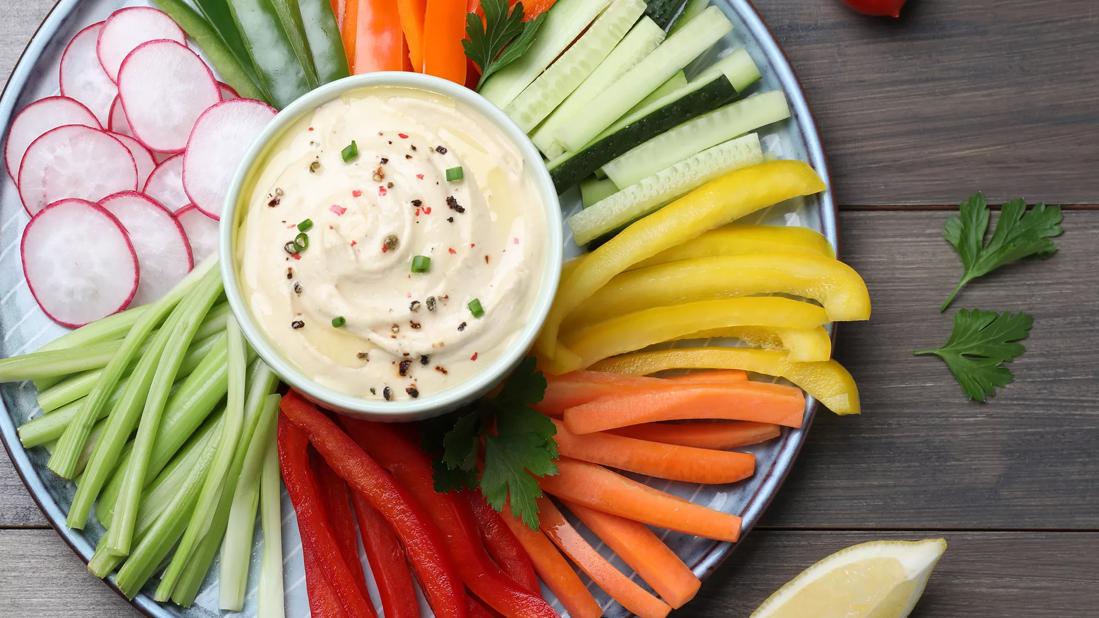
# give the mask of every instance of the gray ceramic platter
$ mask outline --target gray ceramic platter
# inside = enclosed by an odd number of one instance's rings
[[[809,161],[827,182],[828,171],[819,136],[800,86],[781,50],[748,0],[713,0],[734,22],[736,29],[698,64],[706,64],[731,50],[746,47],[765,75],[759,89],[785,91],[793,113],[792,119],[762,132],[765,152],[776,157]],[[5,135],[14,113],[32,101],[58,93],[58,63],[65,46],[75,33],[124,6],[148,4],[142,1],[96,0],[60,0],[39,28],[16,67],[0,99],[0,135]],[[0,173],[0,358],[31,352],[65,332],[45,316],[34,302],[23,276],[17,245],[28,219],[11,178]],[[86,563],[102,530],[94,527],[82,532],[66,529],[64,521],[75,487],[52,476],[46,468],[47,453],[42,449],[23,450],[17,439],[16,427],[41,413],[30,383],[0,386],[0,435],[20,476],[52,525]],[[803,429],[785,432],[778,440],[751,449],[757,457],[757,474],[750,480],[730,486],[698,486],[647,479],[649,484],[714,508],[742,516],[746,534],[754,526],[782,484],[804,442],[817,405],[809,399]],[[831,192],[779,206],[757,216],[758,221],[780,225],[799,225],[817,229],[837,246],[837,218]],[[284,495],[284,553],[287,616],[306,616],[308,612],[300,545],[292,509]],[[730,554],[735,546],[663,531],[657,531],[699,576],[708,577]],[[186,609],[158,604],[143,593],[132,602],[150,616],[218,616],[216,565],[193,607]],[[626,616],[626,612],[591,585],[608,616]],[[562,198],[567,215],[580,207],[575,191]],[[256,614],[254,576],[244,614]],[[578,254],[570,236],[566,236],[566,255]],[[629,573],[629,569],[612,556],[612,562]],[[587,537],[610,556],[597,538]],[[260,545],[257,537],[254,561]]]

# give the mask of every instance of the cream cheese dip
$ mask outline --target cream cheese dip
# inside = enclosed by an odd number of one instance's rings
[[[279,137],[259,166],[250,194],[244,194],[235,250],[241,293],[256,322],[276,349],[310,379],[341,393],[369,399],[396,400],[432,395],[465,382],[506,351],[530,318],[544,274],[546,216],[542,197],[519,149],[499,127],[465,104],[423,89],[375,86],[354,90],[304,116]]]

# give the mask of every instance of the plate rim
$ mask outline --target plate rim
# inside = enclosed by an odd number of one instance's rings
[[[822,232],[833,245],[839,258],[842,254],[839,238],[839,214],[832,189],[830,169],[817,122],[811,111],[801,82],[784,49],[751,0],[713,0],[725,4],[743,19],[756,43],[763,49],[794,111],[794,119],[804,140],[809,161],[828,188],[819,196]],[[690,568],[705,581],[722,565],[747,538],[780,491],[799,456],[821,404],[810,398],[802,428],[783,433],[775,465],[769,469],[768,477],[752,496],[739,542],[733,543],[716,541]],[[4,402],[0,400],[0,438],[17,474],[34,502],[53,529],[85,564],[89,562],[93,549],[88,540],[65,526],[65,515],[49,493],[33,466],[26,451],[18,442],[17,430]],[[33,65],[81,0],[57,0],[40,23],[18,58],[9,77],[0,93],[0,135],[9,126],[17,103],[30,75]],[[129,600],[117,586],[113,575],[102,581],[144,615],[157,618],[179,615],[170,608],[155,601],[143,593]],[[836,342],[838,327],[832,324],[831,341]]]

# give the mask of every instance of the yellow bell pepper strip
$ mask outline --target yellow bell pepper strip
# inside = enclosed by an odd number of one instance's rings
[[[769,253],[798,254],[835,258],[835,251],[827,239],[817,231],[808,228],[743,224],[732,224],[706,233],[694,240],[668,250],[638,264],[633,268],[642,268],[679,260],[699,258]]]
[[[788,352],[790,361],[803,362],[813,362],[831,359],[832,341],[831,336],[824,328],[804,329],[774,328],[754,326],[746,326],[711,330],[695,333],[679,338],[696,340],[711,339],[736,339],[749,346],[771,350],[782,350]]]
[[[674,340],[685,335],[711,329],[739,326],[756,326],[801,329],[815,328],[827,322],[827,317],[822,307],[781,297],[753,297],[698,302],[648,309],[619,316],[566,335],[563,344],[577,356],[579,363],[566,363],[564,358],[555,358],[549,365],[552,373],[563,373],[588,367],[601,360],[615,355],[642,349],[651,345]]]
[[[551,360],[560,355],[566,358],[566,364],[575,364],[577,360],[567,348],[559,350],[558,337],[561,322],[614,277],[637,263],[694,239],[707,232],[762,209],[793,198],[818,193],[826,188],[819,176],[808,164],[800,161],[772,161],[734,171],[705,184],[658,211],[634,223],[587,256],[571,275],[561,282],[554,304],[536,344],[536,350],[545,359]]]
[[[646,375],[669,370],[698,369],[738,369],[760,374],[784,378],[805,391],[837,415],[861,414],[860,398],[856,383],[848,371],[836,361],[804,363],[792,362],[785,352],[742,348],[713,347],[709,348],[683,348],[637,352],[604,360],[592,366],[591,370],[633,375]]]
[[[756,254],[681,260],[623,273],[615,277],[566,320],[561,329],[575,329],[622,314],[653,307],[705,300],[768,294],[786,294],[814,300],[822,304],[831,321],[857,321],[870,319],[871,305],[868,290],[862,278],[854,269],[834,259],[790,254]]]

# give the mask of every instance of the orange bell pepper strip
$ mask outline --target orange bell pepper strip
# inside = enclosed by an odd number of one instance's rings
[[[353,74],[359,74],[380,71],[401,71],[403,67],[403,37],[400,17],[396,0],[348,0],[348,13],[345,24],[345,34],[348,27],[354,29],[354,44],[348,48],[346,33],[344,38]]]
[[[423,72],[449,80],[459,84],[465,84],[466,79],[467,61],[462,42],[465,37],[466,11],[466,3],[454,0],[427,0],[423,40]]]
[[[423,54],[426,7],[426,0],[398,0],[399,19],[408,48],[408,55],[414,72],[424,72],[424,58]]]

